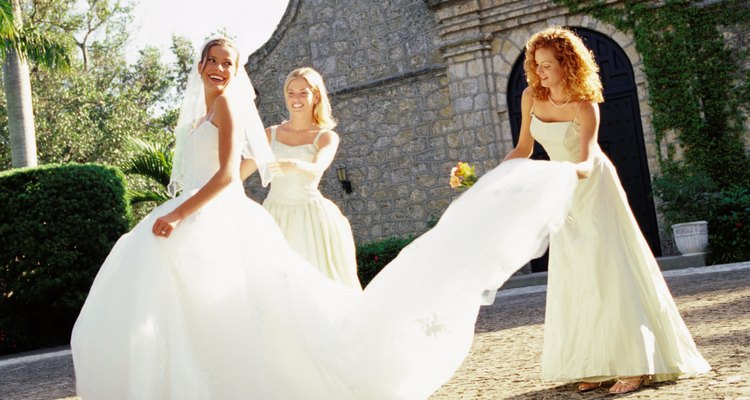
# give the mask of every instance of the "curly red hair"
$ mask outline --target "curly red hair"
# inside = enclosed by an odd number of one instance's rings
[[[528,84],[532,91],[534,98],[544,101],[549,100],[550,90],[541,85],[540,79],[536,72],[537,66],[534,55],[537,49],[548,48],[554,52],[556,58],[560,64],[564,74],[563,85],[564,89],[571,94],[572,99],[582,101],[603,102],[602,85],[598,74],[599,68],[594,59],[593,52],[585,46],[581,38],[572,31],[561,27],[550,27],[534,34],[528,41],[526,45],[524,67]]]

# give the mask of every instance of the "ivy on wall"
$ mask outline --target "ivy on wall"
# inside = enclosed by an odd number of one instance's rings
[[[744,122],[750,97],[748,87],[750,73],[740,68],[740,60],[748,54],[734,54],[726,47],[720,27],[747,24],[750,19],[750,5],[744,0],[710,1],[665,0],[661,1],[628,1],[614,5],[604,0],[554,0],[574,13],[586,13],[634,35],[636,48],[643,58],[644,69],[648,81],[649,103],[653,111],[652,121],[657,144],[664,145],[665,153],[659,147],[658,158],[664,172],[679,167],[676,144],[666,142],[667,133],[675,134],[683,151],[685,167],[708,175],[720,189],[736,185],[750,187],[750,158],[746,153],[742,139],[745,132]]]

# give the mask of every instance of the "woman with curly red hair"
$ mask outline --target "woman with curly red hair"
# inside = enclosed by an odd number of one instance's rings
[[[544,379],[562,382],[579,382],[578,389],[582,391],[594,389],[609,381],[615,381],[610,393],[624,393],[636,390],[649,380],[664,381],[705,372],[711,369],[699,352],[675,305],[654,257],[638,227],[614,167],[597,143],[599,123],[599,103],[604,101],[597,65],[591,52],[573,31],[553,26],[535,34],[527,41],[524,66],[529,86],[522,94],[522,121],[518,145],[505,158],[529,158],[536,140],[540,142],[552,160],[576,162],[579,182],[567,224],[551,236],[542,374]]]

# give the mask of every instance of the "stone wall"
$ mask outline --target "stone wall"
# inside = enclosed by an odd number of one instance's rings
[[[488,107],[490,100],[489,82],[481,69],[475,67],[448,71],[441,51],[437,22],[431,9],[423,0],[377,0],[357,1],[317,0],[292,0],[274,35],[264,46],[249,57],[246,67],[260,95],[259,109],[266,125],[277,124],[286,118],[282,90],[283,80],[288,72],[302,66],[310,66],[321,72],[329,88],[341,142],[334,166],[324,176],[320,186],[324,194],[338,204],[350,220],[358,243],[422,232],[441,214],[456,194],[448,186],[448,175],[452,164],[459,160],[475,162],[481,166],[494,167],[499,161],[495,135],[496,123]],[[344,193],[336,177],[335,168],[345,165],[354,190],[351,194]],[[258,189],[257,178],[245,184],[252,198],[261,199],[265,193]]]
[[[342,139],[334,167],[345,166],[355,191],[345,194],[336,178],[334,168],[328,171],[321,184],[322,192],[339,205],[351,221],[356,240],[361,243],[396,235],[420,233],[441,214],[456,194],[447,185],[449,169],[458,160],[475,163],[479,175],[496,166],[513,146],[507,100],[511,70],[532,33],[551,25],[561,25],[591,29],[612,38],[624,51],[633,67],[650,176],[658,174],[657,151],[651,120],[652,113],[647,101],[647,83],[641,58],[635,47],[632,35],[586,15],[570,15],[567,9],[550,1],[488,0],[291,0],[286,13],[273,36],[264,46],[249,57],[246,67],[260,93],[260,111],[267,126],[286,119],[281,86],[287,73],[300,66],[312,66],[324,76],[332,96],[334,115],[340,121],[337,130]],[[726,34],[728,42],[738,48],[744,48],[748,37],[748,30],[729,27]],[[260,199],[263,195],[254,180],[247,185],[252,197]],[[661,236],[667,249],[669,236],[661,228]],[[608,0],[613,6],[624,2],[620,0]]]
[[[633,67],[640,101],[641,116],[648,156],[648,164],[652,174],[658,170],[654,136],[650,121],[651,112],[647,102],[646,82],[642,61],[636,50],[632,35],[621,32],[610,25],[584,15],[570,15],[566,8],[556,5],[550,1],[526,1],[504,0],[486,1],[446,0],[430,0],[439,21],[443,45],[447,50],[445,54],[450,70],[459,78],[465,75],[464,71],[473,71],[485,76],[488,80],[489,98],[488,107],[499,131],[497,145],[499,153],[505,154],[513,148],[507,101],[510,73],[515,62],[522,54],[526,42],[533,33],[552,25],[557,25],[587,28],[607,35],[620,45],[628,56]]]

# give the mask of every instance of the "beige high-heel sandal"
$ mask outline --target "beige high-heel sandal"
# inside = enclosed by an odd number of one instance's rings
[[[618,377],[615,384],[610,388],[609,393],[612,394],[620,394],[629,393],[637,390],[640,388],[649,384],[651,380],[651,375],[642,375],[640,376]]]

